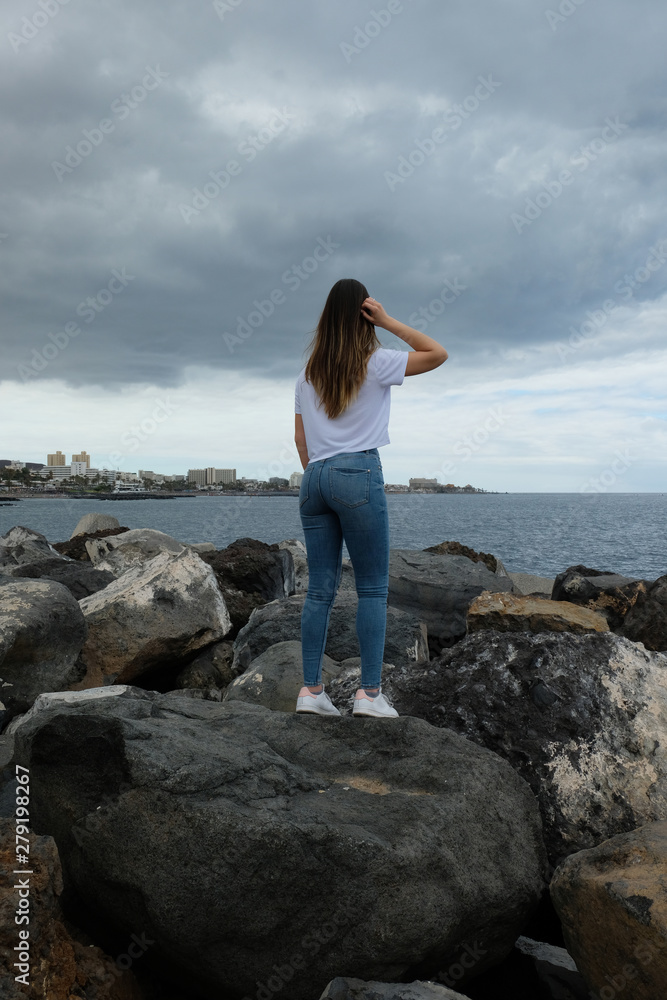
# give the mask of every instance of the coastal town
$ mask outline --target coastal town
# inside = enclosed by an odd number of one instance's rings
[[[239,495],[258,494],[298,496],[303,472],[293,471],[288,478],[275,475],[265,479],[237,477],[236,469],[211,467],[190,469],[184,474],[164,474],[150,470],[141,469],[131,472],[96,467],[91,464],[91,456],[84,450],[71,455],[71,460],[67,462],[65,453],[58,451],[48,454],[46,463],[32,462],[19,459],[0,459],[0,491],[13,497],[41,495],[50,496],[101,496],[105,498],[140,497],[173,497],[199,495]],[[441,484],[437,478],[416,478],[409,478],[408,484],[385,483],[385,493],[455,493],[476,494],[489,492],[469,485]]]

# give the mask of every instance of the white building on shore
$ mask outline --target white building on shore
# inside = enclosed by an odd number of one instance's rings
[[[43,479],[51,479],[55,482],[64,480],[79,476],[88,479],[94,479],[99,475],[100,481],[113,483],[116,479],[116,473],[114,470],[90,468],[85,461],[73,462],[68,465],[52,465],[42,466],[38,473]]]

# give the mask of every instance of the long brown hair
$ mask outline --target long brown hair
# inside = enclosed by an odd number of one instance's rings
[[[376,335],[374,325],[361,314],[361,305],[368,296],[367,288],[354,278],[341,279],[331,288],[311,342],[312,351],[305,369],[305,379],[310,382],[324,407],[328,418],[333,419],[340,415],[354,399],[365,379],[368,359],[373,352],[382,345]]]

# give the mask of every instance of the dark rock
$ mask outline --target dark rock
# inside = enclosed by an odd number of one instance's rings
[[[265,602],[289,596],[295,593],[294,578],[294,567],[291,552],[286,548],[280,548],[278,544],[269,544],[250,538],[240,538],[225,548],[212,553],[202,553],[202,558],[212,566],[221,585],[230,586],[250,594],[258,594]]]
[[[2,586],[0,593],[0,677],[2,681],[1,696],[6,709],[5,724],[13,716],[28,709],[38,695],[44,692],[64,690],[82,677],[82,670],[77,660],[87,635],[86,623],[81,608],[68,589],[61,584],[43,580],[15,580]]]
[[[647,649],[658,651],[667,651],[667,575],[663,575],[647,587],[646,593],[639,593],[634,604],[625,617],[623,623],[615,630],[620,634],[636,642],[642,642]]]
[[[667,982],[667,888],[665,877],[667,866],[667,821],[650,824],[608,840],[591,849],[572,855],[556,871],[551,882],[551,896],[562,923],[566,943],[589,987],[600,997],[625,996],[634,1000],[658,1000],[664,996]]]
[[[531,785],[540,803],[549,855],[554,864],[567,855],[642,824],[667,817],[667,654],[650,652],[612,632],[584,634],[475,632],[427,665],[388,669],[383,677],[383,688],[400,714],[422,717],[435,725],[447,727],[503,756]]]
[[[233,656],[233,642],[228,639],[224,639],[209,646],[196,656],[192,662],[181,671],[176,680],[176,688],[198,688],[204,690],[212,688],[224,689],[230,684],[236,675],[232,670]]]
[[[306,594],[297,594],[285,599],[270,602],[254,610],[247,624],[238,634],[234,643],[234,670],[240,674],[267,648],[279,642],[301,638],[301,616]],[[384,658],[388,662],[402,664],[428,659],[426,628],[416,617],[388,606]],[[360,654],[356,630],[356,617],[358,601],[356,593],[339,591],[331,611],[325,652],[333,660],[340,661]]]
[[[555,578],[551,596],[554,601],[566,601],[586,607],[602,614],[606,617],[611,629],[617,631],[619,626],[640,595],[645,594],[648,586],[647,581],[627,577],[607,571],[600,571],[578,565],[569,568]]]
[[[409,549],[390,549],[388,604],[412,614],[427,624],[430,655],[437,655],[441,650],[464,636],[466,632],[466,616],[471,602],[484,591],[514,593],[516,588],[507,576],[501,577],[492,572],[481,562],[475,562],[462,555],[449,555]]]
[[[79,600],[101,590],[115,578],[110,572],[98,570],[88,563],[57,557],[30,563],[16,568],[13,573],[13,578],[49,579],[62,584],[71,592],[75,599]]]
[[[47,704],[22,720],[15,731],[15,759],[31,773],[31,821],[35,831],[52,830],[63,861],[66,884],[125,933],[143,933],[156,942],[147,957],[177,982],[217,999],[226,989],[234,996],[255,996],[262,987],[294,1000],[312,1000],[336,975],[384,980],[428,978],[457,954],[462,942],[474,935],[484,956],[479,967],[492,966],[507,954],[544,887],[545,861],[537,805],[526,783],[499,757],[453,734],[410,717],[391,720],[310,717],[272,711],[243,703],[217,703],[129,688],[112,697],[107,690],[82,692],[86,700]]]
[[[86,541],[108,537],[126,532],[130,530],[127,526],[118,528],[109,528],[78,535],[67,541],[53,543],[53,548],[60,554],[76,560],[89,562],[90,560],[86,546]]]

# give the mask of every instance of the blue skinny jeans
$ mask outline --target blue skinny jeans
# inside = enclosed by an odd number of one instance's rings
[[[363,451],[344,453],[309,463],[304,471],[300,489],[299,506],[307,553],[309,581],[301,618],[301,632],[304,685],[314,686],[320,683],[330,615],[340,581],[344,539],[353,566],[358,599],[356,626],[361,658],[361,687],[376,687],[380,685],[385,640],[388,589],[389,547],[388,513],[381,462],[377,447]]]

